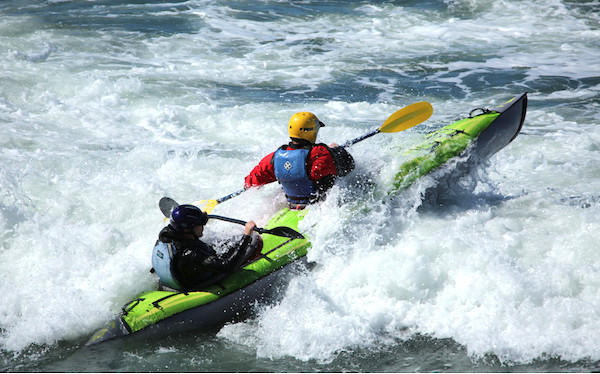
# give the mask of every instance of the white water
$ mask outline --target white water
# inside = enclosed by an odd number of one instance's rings
[[[560,1],[451,1],[422,7],[387,4],[340,5],[324,3],[308,17],[301,3],[258,2],[245,9],[233,3],[194,1],[170,6],[146,5],[77,6],[68,1],[29,6],[5,5],[0,20],[0,275],[0,349],[19,352],[31,345],[86,338],[111,317],[134,295],[155,285],[150,270],[150,251],[163,222],[156,202],[165,195],[183,202],[220,197],[240,188],[246,174],[258,160],[286,140],[285,123],[295,111],[311,110],[329,125],[320,134],[321,141],[343,141],[365,133],[400,107],[423,100],[432,102],[435,114],[427,123],[401,134],[381,134],[351,148],[360,169],[332,190],[328,201],[312,209],[303,224],[314,244],[307,258],[319,264],[313,271],[293,278],[280,304],[264,309],[256,320],[225,327],[218,337],[256,349],[259,357],[331,360],[339,351],[408,339],[416,333],[455,340],[476,357],[491,353],[508,362],[528,362],[541,357],[600,360],[600,253],[599,249],[600,131],[598,127],[600,57],[597,1],[574,8]],[[361,171],[379,170],[374,179],[384,185],[400,163],[397,150],[417,143],[423,131],[465,116],[475,107],[496,105],[524,91],[530,91],[530,108],[522,134],[461,186],[448,183],[423,197],[422,193],[437,180],[425,178],[391,202],[372,201],[372,211],[355,215],[351,204],[337,205]],[[284,203],[277,185],[246,193],[218,207],[216,213],[263,224]],[[194,31],[173,33],[140,32],[137,13],[156,21]],[[221,233],[239,228],[217,223],[213,228]],[[60,16],[60,11],[80,15],[82,21]],[[116,14],[129,17],[114,28]]]

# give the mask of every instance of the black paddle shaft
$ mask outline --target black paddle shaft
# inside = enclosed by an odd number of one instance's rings
[[[357,143],[373,136],[381,132],[382,131],[378,128],[379,129],[374,129],[374,130],[368,133],[354,139],[348,141],[341,146],[343,147],[347,147],[349,146]]]
[[[283,226],[279,226],[271,229],[267,229],[256,227],[253,230],[261,234],[268,234],[295,239],[306,239],[302,234],[291,228]],[[174,199],[167,197],[162,197],[159,202],[159,208],[165,217],[170,217],[171,213],[179,204]],[[208,218],[212,218],[225,221],[242,225],[245,225],[247,222],[237,219],[215,215],[208,215]]]
[[[277,236],[287,237],[293,239],[306,239],[302,234],[291,228],[283,226],[279,226],[271,229],[267,229],[256,227],[255,226],[253,230],[261,234],[269,234]],[[242,225],[247,225],[245,221],[232,218],[215,215],[208,215],[208,218],[211,218],[225,221]]]

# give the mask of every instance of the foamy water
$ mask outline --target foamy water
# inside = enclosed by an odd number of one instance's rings
[[[343,352],[379,350],[422,335],[455,341],[475,358],[492,354],[504,363],[529,363],[538,358],[559,357],[565,361],[600,360],[599,332],[600,250],[598,242],[600,189],[599,64],[598,2],[532,1],[505,0],[383,3],[189,1],[180,3],[130,4],[123,2],[6,2],[0,5],[0,198],[0,294],[0,346],[7,371],[16,369],[11,354],[42,345],[40,364],[62,342],[75,347],[121,310],[122,304],[156,284],[150,269],[150,251],[163,222],[156,202],[165,195],[182,202],[221,197],[240,188],[244,177],[259,159],[286,141],[285,123],[295,111],[313,110],[327,125],[319,134],[323,142],[344,142],[380,125],[393,112],[416,101],[431,101],[435,113],[429,121],[401,134],[381,134],[352,147],[359,169],[331,191],[329,200],[311,209],[302,225],[314,243],[308,257],[317,267],[292,278],[279,304],[263,307],[257,319],[224,327],[215,339],[255,351],[259,360],[314,360],[326,366]],[[403,159],[401,150],[418,143],[425,132],[463,117],[474,107],[492,107],[528,90],[530,101],[525,127],[516,140],[465,179],[444,178],[445,171],[423,179],[390,201],[355,192],[352,186],[367,174],[383,187]],[[215,213],[263,224],[284,203],[278,185],[246,193],[219,206]],[[222,235],[241,228],[221,223],[212,229]],[[365,199],[372,209],[357,213],[353,199]]]

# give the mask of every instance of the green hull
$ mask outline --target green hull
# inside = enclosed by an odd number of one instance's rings
[[[414,181],[436,169],[451,159],[462,154],[471,145],[475,146],[470,155],[473,157],[486,158],[494,154],[507,145],[518,135],[524,122],[527,104],[527,95],[523,94],[510,100],[501,106],[490,111],[485,111],[480,115],[463,119],[434,132],[428,135],[428,140],[419,146],[409,150],[406,155],[413,156],[410,160],[402,164],[399,171],[395,176],[393,190],[401,190],[411,185]]]
[[[268,291],[280,283],[280,276],[289,265],[304,257],[311,245],[307,239],[291,239],[263,234],[263,256],[217,284],[196,292],[180,292],[152,291],[143,293],[126,305],[118,317],[93,335],[88,345],[132,334],[137,336],[160,333],[195,330],[211,330],[244,315],[255,302],[269,297]],[[403,190],[417,179],[431,172],[452,158],[461,154],[470,146],[474,157],[488,157],[504,147],[517,136],[523,124],[527,103],[527,95],[523,94],[499,107],[475,117],[463,119],[430,134],[426,143],[408,151],[412,159],[402,164],[394,180],[394,191]],[[298,230],[298,224],[307,212],[284,209],[274,216],[264,228],[285,226]]]
[[[263,247],[261,257],[220,282],[197,292],[187,292],[151,291],[140,294],[123,308],[122,314],[93,335],[86,345],[93,344],[146,330],[150,333],[169,332],[192,329],[202,329],[209,330],[247,312],[253,302],[263,298],[269,289],[276,286],[282,271],[288,265],[305,256],[311,244],[307,239],[290,239],[263,233]],[[290,210],[286,208],[270,219],[265,228],[269,229],[278,226],[286,226],[298,230],[298,224],[308,211]]]

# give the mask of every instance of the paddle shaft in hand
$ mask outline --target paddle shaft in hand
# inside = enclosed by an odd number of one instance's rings
[[[271,229],[267,229],[256,227],[255,226],[253,230],[261,234],[269,234],[277,236],[285,237],[293,239],[306,239],[302,234],[291,228],[284,226],[278,226]],[[208,215],[209,218],[221,220],[242,225],[246,225],[246,221],[215,215]]]
[[[295,239],[305,239],[302,234],[291,228],[283,226],[279,226],[271,229],[267,229],[256,227],[253,230],[261,234],[268,234]],[[170,217],[171,213],[179,204],[174,199],[167,197],[162,197],[159,202],[159,207],[164,216],[168,218]],[[232,218],[215,215],[208,215],[208,218],[216,219],[238,224],[245,226],[247,222]]]
[[[347,147],[380,133],[392,133],[406,130],[428,119],[433,114],[433,109],[430,103],[426,102],[417,102],[397,111],[387,118],[385,122],[380,127],[369,132],[359,137],[348,141],[341,146]],[[200,200],[193,203],[209,214],[219,203],[221,203],[239,195],[245,191],[245,187],[235,192],[216,200]]]

